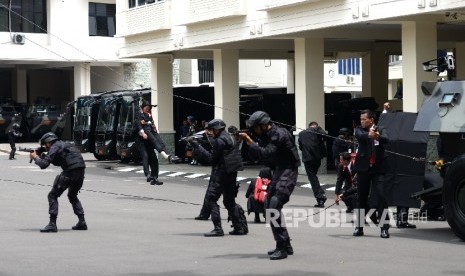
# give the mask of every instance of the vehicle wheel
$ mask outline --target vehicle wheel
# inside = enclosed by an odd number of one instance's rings
[[[443,203],[445,216],[450,226],[456,235],[465,241],[465,155],[462,155],[453,162],[447,169],[444,182],[443,191]]]
[[[95,153],[93,154],[96,159],[100,161],[102,161],[106,159],[107,158],[103,155],[99,155]]]

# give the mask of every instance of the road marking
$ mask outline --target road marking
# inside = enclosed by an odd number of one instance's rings
[[[144,173],[144,171],[143,170],[140,170],[136,171],[136,173]]]
[[[187,173],[185,172],[175,172],[177,173],[173,173],[165,176],[171,177],[174,177],[182,175]]]
[[[159,171],[159,175],[166,174],[166,173],[170,173],[170,171]]]
[[[137,169],[138,168],[133,168],[129,167],[129,168],[118,169],[117,171],[122,172],[127,172],[132,171]]]
[[[331,187],[325,190],[329,191],[335,191],[336,187]]]
[[[187,175],[184,177],[189,178],[197,178],[203,176],[207,175],[206,174],[202,174],[198,173],[197,174]]]
[[[237,176],[236,181],[242,181],[249,178],[245,177],[238,177]]]

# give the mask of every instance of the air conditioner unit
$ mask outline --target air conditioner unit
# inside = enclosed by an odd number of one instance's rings
[[[13,43],[16,44],[24,44],[26,39],[25,36],[26,35],[18,34],[14,34],[13,37]]]

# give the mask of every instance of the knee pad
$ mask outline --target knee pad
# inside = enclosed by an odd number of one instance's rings
[[[281,209],[283,205],[282,206],[282,202],[277,196],[273,196],[269,199],[268,204],[268,208],[271,209]]]

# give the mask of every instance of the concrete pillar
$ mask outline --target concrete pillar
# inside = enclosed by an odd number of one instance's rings
[[[288,94],[292,94],[295,93],[295,67],[294,60],[290,59],[288,59],[287,62],[287,92]]]
[[[299,38],[295,40],[295,95],[296,117],[296,123],[297,131],[308,128],[308,122],[315,121],[324,128],[325,124],[324,103],[324,42],[323,38]]]
[[[403,112],[417,112],[423,100],[423,95],[421,91],[421,83],[424,81],[436,81],[436,73],[423,71],[422,63],[428,60],[435,59],[437,56],[437,29],[436,22],[404,22],[402,25],[402,29],[403,83]]]
[[[239,58],[238,50],[220,50],[218,49],[213,51],[214,61],[214,83],[215,87],[214,91],[215,103],[215,118],[223,119],[227,126],[232,125],[239,127]]]
[[[75,65],[74,66],[74,100],[75,100],[80,96],[89,95],[91,92],[91,68],[90,63],[79,63]]]
[[[456,54],[455,58],[456,78],[458,80],[465,80],[465,42],[457,42],[456,45],[456,49],[455,54]]]
[[[170,58],[153,58],[151,61],[151,81],[152,85],[151,102],[154,105],[159,105],[151,110],[154,116],[155,122],[160,133],[165,132],[173,132],[173,88],[172,81],[173,77],[172,68],[172,64]]]
[[[175,150],[175,132],[173,129],[173,71],[172,60],[168,57],[156,58],[151,59],[151,81],[152,85],[151,98],[151,103],[158,106],[152,109],[152,114],[159,133],[166,146],[166,152],[169,154],[174,154]],[[168,161],[160,157],[158,162],[166,164]]]
[[[27,103],[27,70],[23,69],[16,68],[16,91],[13,91],[13,98],[16,102],[21,103]]]
[[[388,76],[389,78],[388,58],[384,51],[373,50],[362,57],[362,97],[374,97],[376,102],[379,104],[379,109],[383,110],[382,109],[383,103],[388,100]]]

